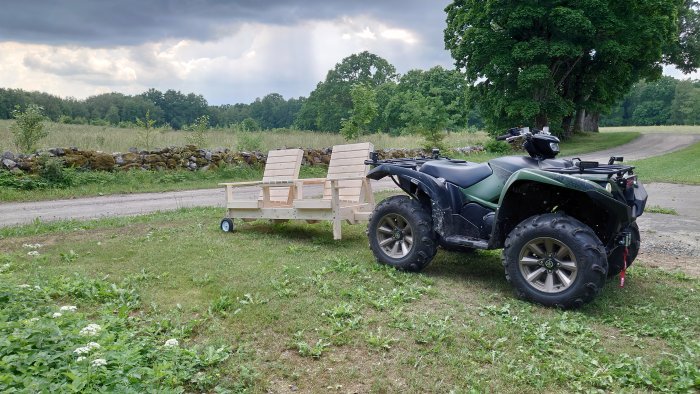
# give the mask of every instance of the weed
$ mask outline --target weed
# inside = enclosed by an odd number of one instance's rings
[[[678,215],[678,213],[675,209],[671,208],[667,208],[656,205],[654,205],[645,208],[645,212],[654,213],[673,215]]]
[[[389,351],[392,344],[398,341],[397,339],[387,336],[382,335],[381,328],[378,328],[377,333],[370,332],[366,335],[365,339],[367,343],[372,349],[376,350]]]

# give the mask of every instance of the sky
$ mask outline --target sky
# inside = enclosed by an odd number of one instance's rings
[[[0,87],[43,91],[63,97],[83,98],[106,92],[138,94],[152,87],[162,91],[172,89],[200,94],[212,105],[247,103],[274,91],[288,98],[308,95],[332,67],[346,56],[366,50],[385,58],[402,74],[411,69],[426,69],[438,65],[451,69],[453,61],[444,47],[445,7],[450,0],[128,0],[112,1],[90,0],[4,0],[0,14]],[[664,73],[678,77],[686,77],[670,67]],[[700,78],[697,72],[690,77]]]

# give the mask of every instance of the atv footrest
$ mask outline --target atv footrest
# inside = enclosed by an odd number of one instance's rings
[[[456,236],[449,236],[443,239],[446,244],[457,246],[461,246],[473,248],[478,249],[488,249],[488,242],[481,239],[454,235]]]

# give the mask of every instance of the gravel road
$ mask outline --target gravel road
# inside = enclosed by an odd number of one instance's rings
[[[646,185],[650,198],[647,206],[656,205],[667,208],[675,208],[679,216],[647,213],[638,219],[643,239],[640,264],[681,270],[700,277],[700,186],[655,183]],[[152,212],[199,206],[214,206],[223,207],[225,198],[222,188],[172,192],[130,194],[48,201],[13,203],[0,203],[0,227],[29,223],[38,218],[42,221],[73,219],[90,219],[104,217],[137,215]],[[679,149],[700,140],[700,135],[678,134],[644,134],[639,139],[617,148],[585,155],[584,159],[605,162],[611,155],[621,155],[628,161],[662,154]],[[373,189],[377,191],[395,187],[391,181],[387,179],[373,183]],[[241,188],[241,197],[254,199],[258,194],[257,188]],[[311,186],[304,190],[306,195],[321,194],[320,186]]]

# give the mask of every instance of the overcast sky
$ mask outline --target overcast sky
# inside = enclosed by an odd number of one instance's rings
[[[0,13],[0,86],[43,91],[65,97],[83,98],[100,93],[115,91],[127,94],[141,93],[151,87],[161,90],[173,89],[201,94],[212,104],[248,102],[272,92],[288,97],[306,96],[335,64],[348,55],[367,50],[385,58],[402,73],[415,68],[426,69],[436,65],[452,68],[452,59],[444,47],[445,7],[450,0],[151,0],[122,0],[118,1],[80,0],[47,1],[39,0],[3,1]],[[679,73],[669,70],[669,74],[680,77]]]

